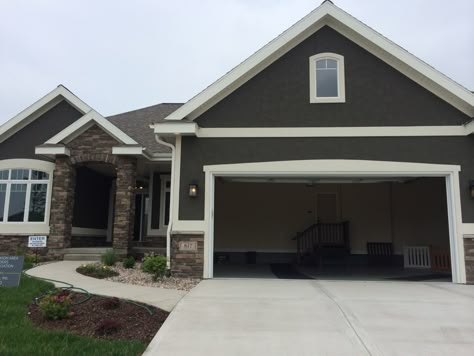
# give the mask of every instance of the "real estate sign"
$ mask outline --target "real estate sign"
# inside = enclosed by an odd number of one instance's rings
[[[28,243],[28,247],[33,248],[37,248],[46,247],[47,245],[47,236],[29,236]]]
[[[18,287],[23,267],[24,260],[24,256],[0,256],[0,287]]]

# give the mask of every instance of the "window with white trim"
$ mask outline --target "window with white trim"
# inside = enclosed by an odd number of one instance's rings
[[[5,223],[19,222],[26,223],[31,222],[38,223],[42,223],[46,222],[46,214],[48,195],[48,191],[50,183],[50,174],[39,170],[16,168],[14,169],[4,169],[0,170],[0,224]]]
[[[344,66],[344,57],[340,55],[332,53],[320,53],[309,58],[310,78],[310,103],[338,103],[345,102],[345,89]]]
[[[153,182],[150,186],[149,214],[149,218],[147,224],[147,235],[152,236],[161,236],[166,235],[168,225],[170,217],[171,180],[170,174],[161,174],[158,172],[150,172],[150,182]],[[159,198],[155,202],[154,197],[157,196],[159,191]],[[158,182],[155,178],[158,174],[160,178]],[[152,220],[154,215],[157,220],[158,221]],[[158,216],[155,215],[158,210]]]

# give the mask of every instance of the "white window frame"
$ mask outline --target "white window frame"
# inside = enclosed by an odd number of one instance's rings
[[[11,172],[8,180],[2,180],[1,184],[7,184],[6,195],[4,205],[4,210],[3,221],[0,222],[0,234],[7,234],[28,235],[34,233],[49,234],[49,228],[50,210],[52,193],[53,175],[55,164],[50,162],[30,159],[9,159],[5,160],[0,160],[0,171],[5,170],[9,170],[20,169],[29,170],[29,180],[16,180],[11,179]],[[31,194],[31,188],[32,184],[47,184],[45,208],[45,217],[43,222],[29,222],[28,219]],[[24,221],[7,221],[9,208],[11,184],[26,184],[27,186],[25,201]],[[48,179],[42,180],[32,180],[31,175],[33,170],[41,171],[48,174]]]
[[[166,188],[166,183],[171,182],[171,178],[170,174],[160,174],[160,202],[159,207],[160,211],[159,222],[159,229],[151,229],[153,206],[153,191],[157,188],[153,186],[154,179],[154,175],[160,172],[150,172],[150,179],[151,185],[149,191],[149,205],[147,227],[147,236],[165,236],[167,232],[168,225],[164,225],[165,213],[165,208],[164,210],[166,200],[165,197],[166,192],[170,192],[170,187]]]
[[[344,57],[338,54],[325,52],[327,53],[321,53],[314,55],[309,58],[310,81],[310,103],[345,103],[345,82]],[[337,65],[337,76],[338,92],[338,96],[334,97],[318,97],[316,89],[317,77],[316,62],[322,59],[331,59],[336,61]]]

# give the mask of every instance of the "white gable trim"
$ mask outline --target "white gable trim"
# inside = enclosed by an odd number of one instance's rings
[[[94,125],[97,125],[121,143],[129,145],[138,145],[138,143],[94,110],[92,110],[73,123],[45,142],[45,144],[49,144],[68,143]]]
[[[168,116],[165,120],[181,120],[185,118],[193,120],[239,87],[283,55],[327,24],[402,73],[469,116],[474,116],[474,94],[383,36],[331,3],[326,1],[320,6],[247,59]]]
[[[34,103],[1,126],[0,127],[0,143],[4,141],[23,128],[34,121],[53,107],[63,100],[65,100],[83,114],[91,110],[89,106],[75,95],[63,86],[59,85],[58,87]]]

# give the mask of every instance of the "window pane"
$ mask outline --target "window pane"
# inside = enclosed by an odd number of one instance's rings
[[[166,181],[165,186],[166,188],[170,188],[171,184],[170,181]]]
[[[45,217],[46,196],[47,188],[47,184],[31,184],[30,204],[29,209],[28,221],[33,222],[43,222]]]
[[[170,208],[170,192],[166,192],[165,195],[165,207],[164,224],[167,226],[169,222]]]
[[[3,220],[4,213],[4,209],[6,193],[6,184],[0,184],[0,222],[4,221]]]
[[[0,180],[6,180],[8,179],[8,175],[9,171],[7,170],[1,170],[0,173]]]
[[[337,69],[337,61],[333,59],[327,59],[326,62],[327,68]]]
[[[29,178],[29,170],[21,169],[13,169],[11,172],[11,179],[14,180],[28,180]]]
[[[26,190],[27,184],[12,184],[11,186],[9,207],[8,214],[8,221],[23,221],[24,217],[25,206],[26,194]]]
[[[45,172],[34,170],[32,170],[32,174],[31,179],[34,180],[45,180],[49,179],[49,174]]]
[[[316,68],[321,69],[325,69],[326,67],[326,59],[321,59],[316,62]]]
[[[337,70],[331,69],[321,69],[323,70],[317,69],[316,82],[317,80],[316,87],[316,97],[338,97],[337,76]]]

